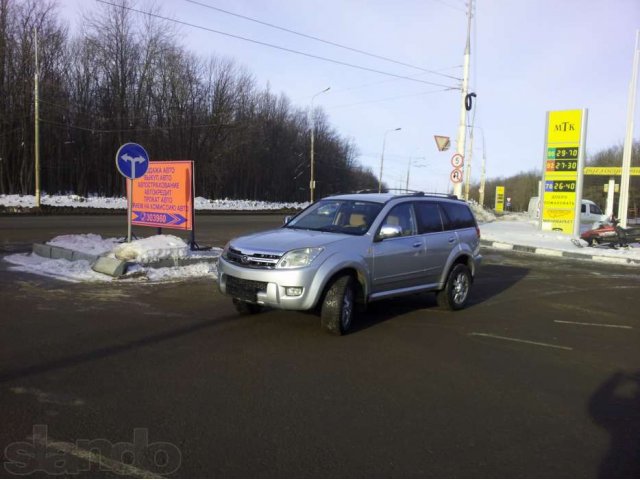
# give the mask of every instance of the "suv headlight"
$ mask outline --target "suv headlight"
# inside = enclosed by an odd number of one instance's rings
[[[280,259],[275,268],[284,269],[302,268],[310,265],[313,261],[323,250],[323,248],[303,248],[289,251]]]

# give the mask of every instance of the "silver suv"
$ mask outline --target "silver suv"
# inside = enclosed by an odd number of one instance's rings
[[[344,334],[350,329],[356,305],[364,306],[373,301],[421,292],[436,291],[438,305],[453,310],[463,308],[467,301],[472,282],[481,261],[479,227],[468,205],[454,196],[418,193],[406,195],[359,193],[327,197],[311,205],[277,229],[232,239],[225,247],[218,263],[218,284],[221,292],[233,298],[234,305],[240,313],[257,313],[265,306],[288,310],[320,310],[322,327],[333,334]]]

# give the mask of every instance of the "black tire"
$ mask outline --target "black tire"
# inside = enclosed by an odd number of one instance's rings
[[[251,315],[256,314],[261,312],[263,308],[261,305],[255,304],[240,300],[241,299],[234,298],[233,301],[234,306],[239,314],[246,315]]]
[[[466,305],[469,295],[472,282],[472,278],[469,270],[467,266],[462,264],[455,264],[449,274],[444,289],[437,292],[436,295],[437,302],[440,307],[450,310],[460,310]]]
[[[321,310],[321,326],[328,332],[337,335],[342,335],[348,332],[352,325],[355,309],[355,290],[353,284],[353,278],[349,275],[344,275],[335,279],[328,289],[323,300]]]

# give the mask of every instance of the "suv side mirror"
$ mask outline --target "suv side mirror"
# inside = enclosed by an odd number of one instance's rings
[[[286,216],[285,216],[283,221],[283,225],[287,225],[292,219],[293,217],[290,215]]]
[[[381,228],[376,238],[377,241],[381,241],[385,239],[393,238],[398,237],[402,235],[402,229],[400,226],[396,225],[384,224]]]

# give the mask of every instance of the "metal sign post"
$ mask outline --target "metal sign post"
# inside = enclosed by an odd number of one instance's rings
[[[137,143],[126,143],[118,149],[115,160],[118,171],[128,179],[128,186],[127,190],[128,200],[128,211],[127,215],[128,219],[127,242],[131,242],[132,211],[133,179],[141,177],[145,174],[149,166],[149,157],[145,149]]]

